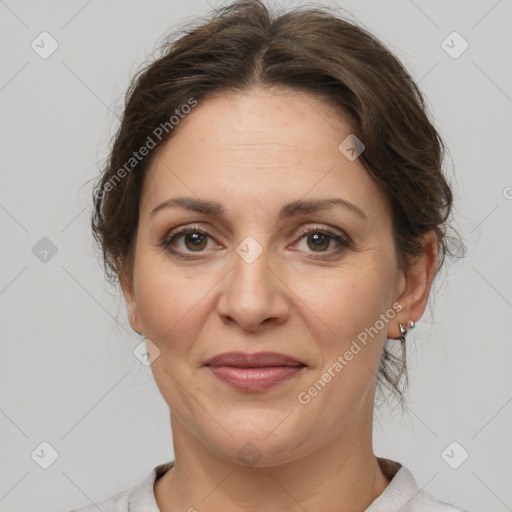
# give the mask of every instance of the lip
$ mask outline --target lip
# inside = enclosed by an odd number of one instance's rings
[[[288,355],[271,352],[248,353],[236,352],[231,352],[218,355],[208,360],[204,365],[218,378],[225,383],[240,391],[265,391],[291,378],[305,368],[305,364]]]
[[[285,354],[273,352],[243,353],[245,352],[228,352],[217,355],[204,363],[207,366],[230,366],[242,368],[273,367],[279,366],[280,367],[284,366],[289,367],[301,365],[305,365],[305,363]]]

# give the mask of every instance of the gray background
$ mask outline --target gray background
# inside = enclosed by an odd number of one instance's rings
[[[129,327],[120,293],[106,284],[93,248],[89,225],[92,181],[107,153],[128,79],[164,34],[186,17],[206,13],[215,0],[169,1],[28,1],[0,0],[0,81],[1,157],[0,222],[2,237],[0,287],[1,334],[0,383],[0,511],[65,510],[105,498],[141,482],[155,465],[174,458],[167,407],[156,388],[149,368],[142,365],[131,353],[140,341]],[[510,153],[512,100],[511,42],[512,1],[342,1],[338,2],[395,51],[421,85],[430,105],[435,121],[450,150],[448,172],[455,175],[456,225],[465,238],[466,258],[449,260],[446,272],[438,282],[433,318],[427,313],[408,337],[411,387],[405,415],[384,407],[375,421],[375,452],[409,466],[420,487],[439,498],[474,511],[512,511],[512,386],[509,378],[512,356],[512,178]],[[47,469],[40,468],[30,455],[45,440],[58,452],[58,459]],[[45,60],[30,47],[42,31],[48,31],[60,47]],[[455,30],[470,44],[459,58],[449,56],[440,44]],[[470,454],[458,469],[452,469],[441,455],[454,440]],[[42,261],[41,245],[45,236],[58,248]],[[462,452],[458,446],[450,455],[455,462]],[[460,42],[449,43],[457,50]]]

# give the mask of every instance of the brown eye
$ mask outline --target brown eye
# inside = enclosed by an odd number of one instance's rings
[[[328,249],[331,240],[329,236],[321,233],[316,233],[308,235],[308,247],[316,252],[321,252]]]
[[[200,251],[204,249],[207,245],[207,236],[201,233],[193,232],[184,234],[184,244],[187,249],[193,251]]]
[[[209,233],[199,228],[190,227],[171,232],[162,244],[167,250],[174,254],[181,253],[201,253],[207,248],[209,239],[212,239]]]
[[[337,232],[332,231],[326,228],[321,228],[308,228],[302,231],[299,239],[296,245],[300,250],[306,253],[317,253],[321,257],[333,256],[338,254],[351,246],[350,240],[347,236]]]

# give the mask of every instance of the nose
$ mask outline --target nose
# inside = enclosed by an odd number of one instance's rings
[[[235,255],[233,268],[222,282],[223,287],[218,300],[217,309],[221,319],[225,322],[238,324],[242,329],[250,331],[257,331],[263,325],[279,325],[287,320],[289,316],[289,306],[290,302],[287,297],[287,288],[277,271],[269,267],[268,251],[264,250],[254,261],[247,260],[237,254]]]

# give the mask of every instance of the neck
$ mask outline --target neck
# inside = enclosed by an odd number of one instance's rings
[[[177,417],[171,415],[175,454],[174,467],[155,483],[155,495],[158,506],[162,511],[175,510],[189,510],[237,512],[241,510],[255,510],[297,512],[307,510],[339,511],[342,506],[344,512],[363,512],[384,490],[391,480],[382,471],[372,449],[371,421],[365,423],[371,427],[362,436],[361,425],[355,425],[352,432],[347,432],[330,442],[321,444],[317,450],[292,461],[277,465],[262,467],[248,467],[222,458],[202,444],[185,429]]]

